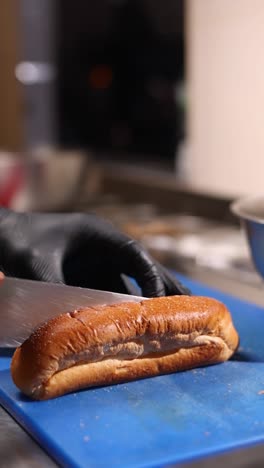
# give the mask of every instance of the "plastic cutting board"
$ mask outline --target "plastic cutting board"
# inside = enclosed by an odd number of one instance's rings
[[[41,445],[60,465],[67,467],[152,467],[181,462],[264,441],[264,309],[224,294],[181,276],[182,281],[196,294],[211,296],[222,300],[230,309],[241,338],[241,346],[239,352],[234,359],[226,363],[170,375],[157,377],[120,385],[83,391],[45,402],[33,402],[21,395],[12,383],[9,370],[10,358],[0,356],[0,402],[11,414]]]

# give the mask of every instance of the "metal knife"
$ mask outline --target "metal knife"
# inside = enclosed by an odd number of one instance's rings
[[[64,312],[68,312],[83,307],[124,302],[140,302],[143,298],[142,297],[109,292],[50,283],[6,277],[0,287],[0,348],[14,348],[18,346],[26,339],[30,336],[34,329],[46,321]]]

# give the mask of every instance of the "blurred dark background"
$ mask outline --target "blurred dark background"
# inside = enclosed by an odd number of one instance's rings
[[[182,0],[166,0],[162,2],[155,0],[99,0],[95,2],[63,0],[59,0],[57,9],[58,81],[59,142],[64,146],[71,147],[81,146],[109,152],[131,153],[154,157],[173,158],[179,142],[184,136],[184,117],[180,94],[184,76],[184,9]]]
[[[260,56],[255,60],[259,36],[262,31],[261,9],[257,10],[249,2],[243,10],[236,1],[232,4],[223,1],[145,0],[75,0],[2,0],[0,19],[0,204],[21,211],[92,211],[110,219],[122,230],[142,242],[161,262],[179,270],[197,270],[200,279],[201,270],[223,272],[225,277],[242,277],[248,282],[257,283],[245,241],[229,208],[232,193],[238,193],[242,185],[246,191],[257,188],[256,177],[263,183],[260,170],[263,134],[259,94],[248,92],[254,77],[254,90],[263,88],[260,72],[252,74],[253,63],[260,63]],[[258,164],[252,164],[252,155],[258,155]],[[254,169],[254,177],[246,177]]]

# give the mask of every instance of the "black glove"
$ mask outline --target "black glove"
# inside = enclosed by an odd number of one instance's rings
[[[128,277],[134,278],[142,291],[142,296],[151,297],[167,295],[186,294],[190,292],[185,288],[160,265],[151,258],[141,245],[115,229],[110,223],[92,214],[76,213],[71,214],[23,213],[16,213],[10,210],[0,209],[0,268],[6,275],[50,282],[58,282],[72,285],[117,292],[135,294],[135,289]]]

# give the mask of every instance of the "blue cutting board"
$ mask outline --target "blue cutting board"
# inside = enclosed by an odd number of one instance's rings
[[[238,355],[232,360],[223,364],[170,375],[157,377],[126,384],[83,391],[45,402],[33,402],[21,395],[11,381],[9,369],[10,359],[6,357],[0,357],[0,402],[13,416],[47,451],[59,464],[68,467],[151,467],[185,461],[264,441],[264,309],[242,301],[182,277],[182,281],[196,294],[211,296],[222,300],[231,310],[235,324],[241,336],[241,345]]]

